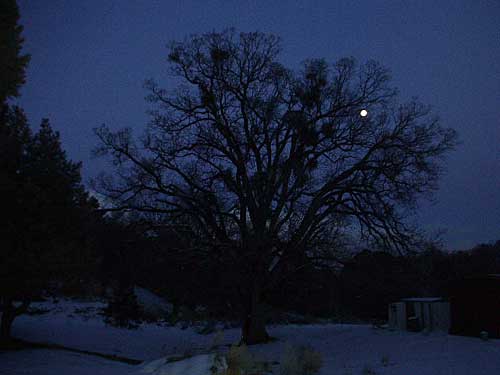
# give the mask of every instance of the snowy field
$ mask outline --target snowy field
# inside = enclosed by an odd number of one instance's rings
[[[500,374],[500,340],[481,341],[480,339],[446,335],[396,332],[373,328],[367,325],[290,325],[269,327],[270,334],[278,340],[270,344],[251,347],[252,352],[264,360],[279,361],[286,344],[310,346],[322,353],[324,363],[319,375],[399,374],[404,375],[496,375]],[[45,303],[36,306],[50,311],[41,315],[23,316],[15,321],[13,329],[14,336],[34,341],[55,343],[75,348],[149,361],[167,356],[207,352],[214,342],[214,335],[200,335],[190,328],[186,329],[148,324],[134,330],[119,329],[106,326],[97,312],[102,305],[95,303],[81,303],[62,301],[57,304]],[[92,356],[57,350],[35,349],[10,352],[0,352],[0,374],[19,375],[99,375],[140,374],[143,367],[126,364]],[[238,342],[239,329],[224,330],[222,344]]]

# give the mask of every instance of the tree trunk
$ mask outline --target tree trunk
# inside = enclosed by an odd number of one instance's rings
[[[262,304],[260,298],[260,288],[254,287],[251,295],[250,302],[243,320],[241,342],[247,345],[250,345],[268,342],[270,338],[265,327],[266,320]]]

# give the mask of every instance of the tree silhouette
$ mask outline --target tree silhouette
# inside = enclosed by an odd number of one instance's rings
[[[418,197],[434,188],[439,174],[440,158],[455,145],[455,133],[450,129],[443,129],[427,107],[414,101],[399,105],[387,70],[374,61],[358,66],[353,59],[342,59],[331,65],[322,60],[307,60],[299,72],[293,72],[279,63],[280,42],[276,36],[259,33],[240,33],[230,30],[195,36],[171,45],[168,59],[179,84],[175,90],[165,90],[153,81],[148,81],[149,99],[154,105],[151,122],[144,136],[137,143],[129,129],[113,132],[104,127],[96,130],[101,142],[96,152],[111,155],[117,168],[115,176],[101,176],[100,191],[115,201],[115,209],[135,210],[163,215],[172,223],[189,223],[196,239],[192,250],[200,261],[226,261],[238,274],[235,284],[244,321],[242,340],[250,344],[267,340],[264,317],[260,307],[266,291],[289,273],[301,267],[305,256],[314,256],[315,251],[339,237],[346,228],[376,240],[386,246],[402,251],[412,245],[413,233],[404,221],[405,213],[413,207]],[[368,116],[359,116],[362,109],[368,112]]]
[[[23,195],[27,198],[31,198],[30,186],[26,184],[20,172],[22,168],[27,162],[26,158],[27,148],[31,139],[31,133],[24,114],[18,107],[11,109],[4,105],[0,117],[0,196],[2,209],[1,213],[0,238],[0,306],[2,313],[0,332],[0,341],[6,341],[10,335],[10,329],[12,322],[16,316],[24,312],[29,306],[29,298],[20,298],[24,302],[19,306],[14,306],[14,301],[20,294],[24,296],[30,286],[17,284],[15,276],[22,265],[22,257],[18,250],[23,237],[24,223],[19,220],[26,212],[20,207],[25,208],[23,200]]]
[[[25,70],[31,56],[21,54],[22,45],[24,40],[21,35],[23,28],[19,23],[19,12],[17,4],[15,0],[3,0],[0,4],[0,103],[4,103],[8,98],[18,96],[19,92],[19,88],[25,81]]]
[[[16,107],[11,110],[5,105],[0,120],[0,172],[0,198],[2,207],[0,233],[0,306],[2,313],[0,341],[8,341],[10,337],[10,328],[15,317],[25,312],[33,298],[39,296],[49,280],[57,279],[62,281],[64,272],[69,273],[80,267],[86,246],[85,241],[87,223],[92,220],[98,204],[87,195],[81,183],[80,164],[69,161],[60,143],[59,134],[51,129],[48,120],[43,120],[39,131],[32,135],[22,110]],[[15,301],[23,301],[20,305]]]

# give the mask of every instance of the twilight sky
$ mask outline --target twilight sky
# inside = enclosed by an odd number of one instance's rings
[[[500,239],[500,0],[423,0],[415,1],[371,0],[278,1],[180,0],[91,0],[79,1],[57,0],[19,0],[22,23],[25,27],[25,50],[32,55],[27,77],[19,102],[25,109],[33,126],[43,117],[48,117],[55,128],[60,131],[65,148],[72,159],[83,161],[83,176],[86,181],[107,167],[104,161],[91,157],[91,151],[97,142],[91,129],[104,123],[112,128],[133,127],[138,135],[147,122],[144,80],[152,77],[167,85],[166,45],[168,41],[183,39],[186,35],[234,27],[240,31],[261,31],[275,33],[283,38],[282,62],[289,67],[296,67],[306,58],[322,57],[332,62],[340,57],[353,56],[359,60],[376,59],[392,70],[394,82],[405,99],[416,95],[422,102],[432,105],[445,126],[456,128],[462,144],[446,159],[447,170],[431,203],[423,201],[417,220],[430,232],[444,230],[445,243],[449,249],[463,249],[476,244]]]

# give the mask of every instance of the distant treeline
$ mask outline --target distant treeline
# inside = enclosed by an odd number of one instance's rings
[[[362,251],[344,260],[341,267],[319,267],[305,261],[302,269],[286,279],[281,284],[266,295],[265,300],[271,311],[294,311],[301,314],[319,317],[334,317],[344,319],[386,319],[388,303],[405,297],[420,296],[438,296],[447,297],[451,286],[462,278],[479,275],[500,273],[500,240],[494,244],[483,244],[466,251],[445,252],[434,247],[414,255],[396,256],[384,251]],[[187,248],[183,251],[182,246],[186,246],[177,232],[171,231],[158,232],[154,237],[144,233],[144,227],[139,224],[124,227],[114,223],[114,230],[103,230],[100,234],[108,239],[99,241],[103,246],[101,253],[99,279],[108,285],[118,280],[120,285],[138,284],[163,295],[176,305],[190,307],[203,306],[216,317],[232,317],[232,304],[238,292],[234,286],[238,270],[223,260],[219,262],[206,262],[195,257],[186,257]]]

